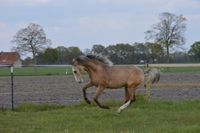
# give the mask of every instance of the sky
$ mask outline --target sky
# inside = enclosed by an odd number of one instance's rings
[[[31,23],[37,23],[43,27],[48,38],[51,39],[52,43],[51,47],[63,46],[67,47],[72,46],[77,46],[82,50],[90,48],[95,44],[100,44],[105,46],[112,45],[119,43],[124,43],[145,42],[145,31],[149,30],[152,25],[158,22],[158,17],[160,13],[165,12],[173,13],[180,16],[181,14],[187,18],[187,30],[185,34],[186,42],[184,46],[187,51],[195,41],[200,41],[200,0],[0,0],[0,51],[10,51],[13,46],[16,46],[11,41],[18,30],[27,27]]]

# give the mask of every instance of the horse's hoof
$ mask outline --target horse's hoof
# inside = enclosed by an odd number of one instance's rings
[[[91,104],[91,102],[89,101],[86,102],[89,104]]]
[[[117,112],[119,114],[123,111],[120,109],[118,109]]]
[[[109,109],[111,108],[107,106],[103,106],[101,108],[105,109]]]
[[[88,100],[85,100],[87,104],[91,104],[92,103]]]

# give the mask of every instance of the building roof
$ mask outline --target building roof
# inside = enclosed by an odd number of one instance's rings
[[[16,52],[0,52],[0,65],[12,65],[18,60],[20,60],[20,57],[18,53]]]

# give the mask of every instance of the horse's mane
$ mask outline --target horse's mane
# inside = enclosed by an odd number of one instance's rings
[[[95,60],[100,62],[106,65],[111,66],[114,64],[107,58],[99,55],[89,54],[87,55],[86,56],[86,57],[92,60]]]

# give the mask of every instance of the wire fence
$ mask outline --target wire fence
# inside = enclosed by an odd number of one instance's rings
[[[82,97],[82,89],[81,91],[82,86],[81,84],[77,84],[73,78],[71,70],[71,65],[41,65],[23,66],[20,68],[16,68],[12,66],[8,65],[0,65],[0,108],[9,108],[14,109],[16,105],[23,103],[29,102],[38,103],[46,103],[67,104],[78,103]],[[157,67],[161,68],[166,67],[187,68],[191,69],[196,68],[200,68],[200,64],[149,64],[149,67]],[[115,95],[118,95],[118,97],[122,98],[121,91],[116,91]],[[144,63],[136,66],[145,67]],[[193,81],[199,83],[198,79]],[[108,95],[112,96],[108,92]]]
[[[33,76],[50,75],[60,75],[71,74],[71,65],[38,65],[26,66],[16,67],[16,68],[11,65],[0,65],[1,70],[0,71],[0,77],[1,75],[0,84],[1,88],[0,95],[0,100],[1,98],[0,104],[1,108],[6,108],[8,107],[14,110],[15,103],[16,99],[15,100],[16,96],[19,97],[21,96],[19,95],[24,95],[37,94],[37,92],[33,91],[34,92],[29,92],[29,90],[25,90],[26,86],[29,86],[29,88],[36,85],[33,85],[36,84],[47,84],[45,83],[40,82],[35,83],[34,80],[38,78]],[[31,76],[32,78],[28,80],[26,80],[27,78],[26,76]],[[37,103],[38,101],[42,101],[40,100],[31,100]],[[19,87],[20,88],[24,88],[24,92],[23,93],[23,89],[20,91]],[[25,76],[23,77],[19,78],[18,76]],[[40,91],[38,91],[38,94],[42,92]],[[40,86],[37,87],[40,88]],[[54,100],[49,100],[52,101]]]

